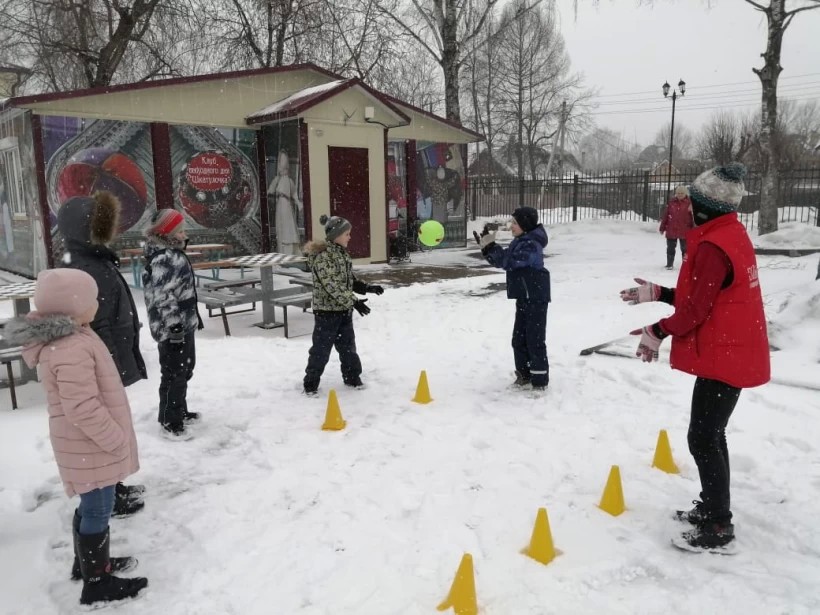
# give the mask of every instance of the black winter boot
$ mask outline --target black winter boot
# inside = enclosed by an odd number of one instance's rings
[[[681,536],[684,541],[690,546],[694,548],[709,550],[710,549],[720,549],[730,544],[734,539],[734,527],[732,523],[709,522],[707,521],[695,527],[694,529],[683,532]]]
[[[702,502],[698,500],[693,500],[692,502],[695,506],[691,509],[687,511],[681,510],[677,510],[673,516],[676,521],[687,522],[693,525],[698,525],[704,523],[708,518],[708,514]]]
[[[126,485],[120,482],[115,485],[115,494],[118,495],[125,496],[133,498],[140,497],[145,493],[146,489],[145,485]]]
[[[112,513],[112,517],[117,518],[122,518],[133,514],[144,508],[144,502],[140,494],[130,494],[127,487],[123,486],[123,490],[115,489],[115,494],[114,505]]]
[[[516,379],[513,384],[513,386],[518,387],[524,387],[530,385],[531,381],[531,377],[529,375],[525,375],[516,369],[515,373]]]
[[[148,579],[139,577],[133,578],[119,578],[111,575],[111,564],[109,557],[110,534],[108,527],[103,533],[85,535],[79,534],[78,547],[83,586],[80,603],[85,605],[134,597],[144,588],[148,586]]]
[[[73,530],[74,560],[71,573],[71,579],[75,581],[82,579],[81,569],[78,555],[79,549],[79,531],[81,518],[77,510],[75,510],[73,521]],[[111,568],[111,572],[121,572],[130,570],[136,567],[138,563],[137,558],[127,556],[125,557],[110,557]]]

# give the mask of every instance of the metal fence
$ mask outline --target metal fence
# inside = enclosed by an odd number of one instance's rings
[[[663,207],[668,200],[667,177],[654,175],[647,171],[613,172],[594,175],[577,174],[560,179],[520,181],[513,177],[470,177],[468,183],[472,219],[483,217],[508,216],[519,206],[530,206],[540,210],[542,222],[550,224],[593,218],[612,218],[630,220],[658,220]],[[778,218],[780,222],[796,221],[820,227],[820,168],[809,168],[782,172],[779,185],[781,200]],[[743,198],[739,210],[740,219],[749,231],[756,230],[760,203],[761,174],[751,172],[744,180],[747,194]],[[697,172],[672,173],[671,191],[679,184],[688,185],[698,176]]]

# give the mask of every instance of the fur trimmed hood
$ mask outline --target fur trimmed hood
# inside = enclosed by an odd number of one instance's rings
[[[315,241],[309,241],[304,245],[303,250],[305,254],[314,256],[328,249],[328,242],[325,240],[317,240]]]
[[[26,318],[14,318],[6,324],[3,330],[3,336],[11,345],[24,346],[23,358],[30,367],[37,365],[42,348],[54,341],[79,331],[80,325],[69,316],[56,314],[45,316],[39,316],[37,312],[31,312]]]
[[[73,197],[61,206],[57,213],[58,227],[65,239],[83,244],[102,245],[108,245],[114,240],[118,231],[121,207],[119,200],[112,193],[105,191],[97,191],[90,197]]]

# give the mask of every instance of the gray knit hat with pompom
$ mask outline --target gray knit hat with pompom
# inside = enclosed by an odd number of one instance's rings
[[[690,198],[696,206],[698,205],[711,214],[724,214],[736,211],[745,192],[743,178],[746,174],[746,167],[738,162],[733,162],[724,167],[715,167],[699,175],[689,187]]]
[[[345,218],[338,216],[332,216],[322,215],[320,218],[320,223],[324,225],[326,238],[328,241],[332,242],[346,231],[351,229],[351,223]]]

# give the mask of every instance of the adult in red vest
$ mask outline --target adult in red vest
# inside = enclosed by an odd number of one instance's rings
[[[752,244],[736,212],[744,191],[742,179],[746,171],[744,165],[733,163],[725,167],[717,167],[699,175],[689,189],[696,227],[685,235],[689,246],[675,288],[671,289],[637,279],[639,286],[621,291],[622,300],[635,304],[650,301],[663,301],[676,307],[672,316],[630,333],[642,336],[636,353],[646,362],[657,360],[659,346],[665,337],[672,336],[671,367],[696,376],[692,400],[688,444],[699,471],[702,490],[693,510],[676,512],[676,519],[692,524],[694,528],[683,533],[681,539],[691,547],[708,549],[723,548],[735,538],[730,505],[730,474],[725,429],[743,388],[759,386],[770,380],[768,336],[756,261]]]
[[[659,230],[660,234],[665,234],[667,245],[667,260],[666,269],[671,270],[673,266],[677,243],[680,244],[682,259],[687,255],[686,233],[694,227],[692,205],[685,186],[676,186],[674,195],[661,215]]]

